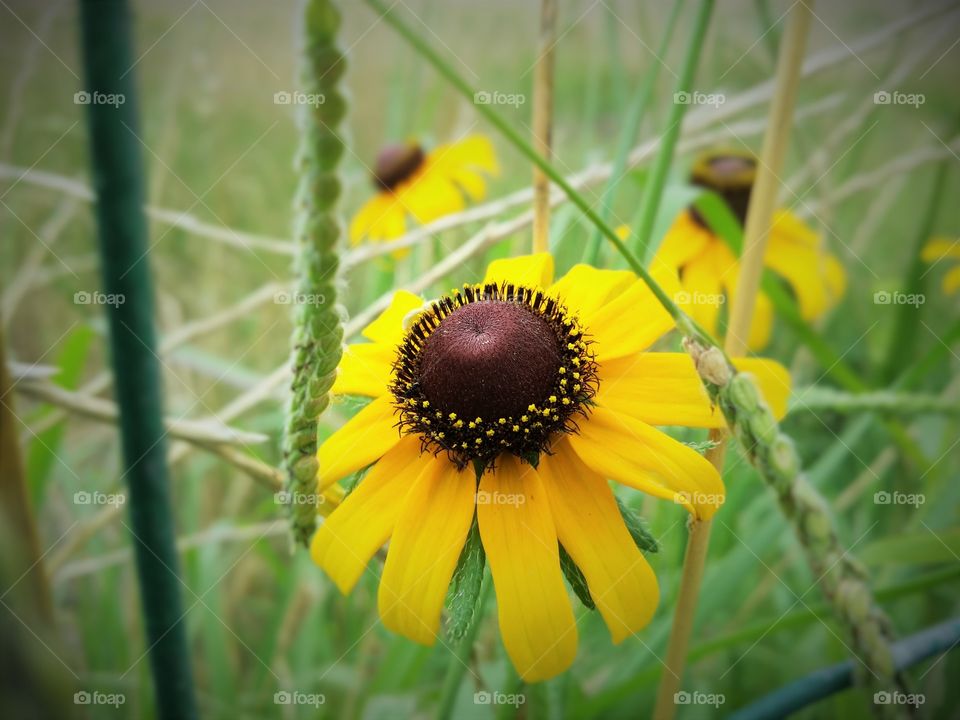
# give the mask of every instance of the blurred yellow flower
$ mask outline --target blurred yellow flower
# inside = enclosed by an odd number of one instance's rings
[[[932,239],[923,249],[921,255],[923,261],[929,263],[936,263],[942,260],[953,260],[960,261],[960,238],[954,239],[943,237]],[[948,296],[960,290],[960,264],[947,271],[942,280],[942,286],[944,291]]]
[[[577,627],[560,566],[559,546],[563,547],[582,572],[614,642],[622,641],[650,622],[658,601],[657,579],[626,528],[607,478],[681,505],[697,518],[711,517],[724,500],[723,482],[714,467],[694,449],[655,429],[654,425],[721,427],[723,418],[710,404],[688,355],[647,351],[674,323],[634,274],[579,265],[554,283],[552,257],[545,253],[492,262],[481,284],[468,285],[428,304],[404,290],[395,294],[391,306],[362,332],[369,342],[347,347],[333,392],[370,397],[374,400],[326,440],[319,449],[319,489],[372,465],[358,486],[318,529],[310,554],[345,594],[351,591],[377,549],[391,540],[377,595],[383,625],[417,642],[432,645],[437,638],[445,596],[470,528],[475,518],[494,582],[503,644],[520,675],[527,681],[544,680],[568,668],[577,652]],[[748,358],[737,365],[753,373],[770,405],[782,417],[789,392],[789,377],[782,365]],[[673,271],[653,273],[669,292],[680,291]]]
[[[664,266],[678,270],[683,290],[682,303],[689,314],[712,334],[716,333],[721,309],[736,293],[736,284],[739,273],[739,261],[724,241],[713,233],[694,209],[690,208],[677,217],[664,239],[652,263],[653,267]],[[843,295],[846,284],[845,270],[837,258],[823,249],[817,235],[790,211],[780,210],[775,213],[766,251],[765,265],[786,280],[797,301],[801,316],[808,321],[818,318],[834,306]],[[694,167],[690,181],[720,194],[739,221],[744,222],[755,173],[755,160],[747,155],[725,153],[704,155]],[[772,303],[762,291],[758,294],[747,345],[756,351],[769,343],[773,318]]]
[[[465,207],[465,195],[474,201],[481,200],[486,192],[485,176],[498,173],[498,166],[492,144],[485,136],[473,135],[453,143],[441,145],[428,153],[417,143],[406,143],[387,146],[378,155],[373,172],[373,181],[378,192],[361,207],[350,224],[349,234],[352,245],[366,239],[380,242],[404,235],[408,215],[419,224],[428,223],[448,214],[460,211]]]

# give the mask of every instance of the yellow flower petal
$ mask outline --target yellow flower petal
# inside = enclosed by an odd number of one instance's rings
[[[413,180],[402,184],[396,191],[398,200],[409,214],[420,224],[426,224],[446,215],[461,211],[465,206],[463,195],[444,174],[438,173],[428,166]]]
[[[627,530],[611,490],[606,481],[584,465],[566,443],[558,443],[554,456],[541,455],[538,471],[550,501],[550,506],[560,542],[584,574],[591,597],[609,629],[615,644],[647,625],[656,610],[659,595],[656,577]]]
[[[552,255],[547,252],[495,260],[489,264],[483,283],[509,283],[533,287],[546,288],[552,281],[554,269],[554,263]]]
[[[455,169],[464,167],[485,172],[494,175],[500,172],[493,145],[487,137],[475,134],[466,137],[456,142],[438,146],[431,154],[436,164],[440,166],[443,171],[448,173]]]
[[[399,442],[400,434],[396,426],[397,420],[392,396],[385,395],[375,399],[329,437],[318,449],[319,474],[318,481],[320,490],[342,478],[367,466],[379,459]]]
[[[594,338],[596,358],[601,361],[639,352],[647,348],[674,327],[674,321],[642,280],[637,280],[609,301],[585,322],[585,331]],[[681,289],[674,270],[661,268],[650,272],[654,279],[670,297],[676,297]]]
[[[450,172],[449,177],[457,186],[466,193],[471,200],[476,201],[482,200],[486,194],[486,182],[483,175],[469,168],[463,167],[454,169]]]
[[[772,224],[771,239],[775,235],[815,250],[820,247],[820,239],[817,233],[795,214],[787,210],[782,209],[775,212]]]
[[[462,473],[443,455],[434,458],[428,453],[431,460],[427,470],[412,486],[405,500],[391,540],[379,588],[378,601],[380,616],[385,627],[419,643],[432,646],[436,639],[445,596],[474,515],[476,484],[472,466]]]
[[[688,209],[678,216],[664,237],[654,257],[651,267],[657,267],[664,266],[676,269],[681,268],[702,254],[709,244],[717,240],[712,234],[693,220]]]
[[[398,290],[393,295],[390,306],[383,311],[377,318],[363,329],[362,335],[375,342],[393,348],[401,342],[404,334],[404,318],[413,311],[423,306],[424,302],[422,298],[405,290]]]
[[[775,226],[770,238],[765,258],[765,265],[788,281],[797,300],[799,310],[803,318],[809,321],[820,317],[831,307],[835,299],[830,283],[829,273],[833,273],[835,282],[836,266],[831,270],[828,266],[828,254],[816,247],[798,243],[783,235],[778,234]]]
[[[652,495],[677,502],[700,519],[710,518],[725,499],[723,483],[716,469],[696,451],[648,425],[621,413],[598,406],[593,408],[588,419],[579,421],[580,431],[561,440],[569,443],[578,456],[592,469],[601,475]]]
[[[921,259],[925,262],[929,263],[948,258],[960,259],[960,238],[955,238],[939,237],[931,240],[924,246],[921,252]]]
[[[773,306],[767,294],[759,290],[755,299],[751,322],[746,341],[746,346],[750,349],[756,351],[760,350],[768,344],[772,333],[773,323]],[[733,307],[737,293],[737,285],[739,268],[736,272],[732,272],[725,277],[725,283],[727,290],[728,304]]]
[[[719,408],[712,407],[689,356],[685,353],[650,353],[617,359],[603,363],[599,370],[599,388],[595,400],[599,405],[652,425],[673,425],[691,427],[719,428],[726,425]],[[747,358],[733,360],[738,370],[751,373],[764,397],[778,419],[785,415],[790,391],[790,376],[786,368],[775,361]]]
[[[942,282],[944,291],[948,296],[960,289],[960,266],[958,266],[953,268],[945,274]]]
[[[430,454],[421,455],[419,438],[407,436],[373,466],[357,487],[323,523],[316,532],[311,543],[311,557],[330,577],[344,594],[349,593],[361,576],[373,554],[384,544],[392,532],[404,500],[415,480],[434,459]]]
[[[576,655],[577,633],[573,613],[561,573],[556,530],[543,484],[534,469],[505,454],[497,462],[496,472],[483,474],[477,508],[479,528],[496,589],[499,623],[504,644],[515,668],[525,681],[534,682],[554,676],[570,667]]]
[[[634,273],[630,271],[601,270],[587,264],[577,264],[549,288],[549,293],[560,301],[570,312],[575,313],[584,327],[592,327],[594,316],[604,305],[609,300],[629,289],[637,279]]]
[[[391,375],[395,351],[387,346],[376,343],[351,344],[345,348],[339,365],[336,379],[332,388],[333,394],[358,395],[372,397],[378,397],[387,393],[387,384]]]
[[[774,313],[772,303],[766,293],[760,292],[756,298],[747,345],[750,350],[757,351],[763,349],[769,342],[772,333]]]
[[[377,194],[364,204],[351,223],[349,232],[351,243],[355,245],[366,237],[372,240],[386,240],[398,237],[405,232],[405,209],[394,194],[386,191]]]
[[[824,259],[825,269],[825,275],[830,307],[836,305],[845,293],[847,284],[847,279],[845,267],[834,255],[829,255]]]
[[[735,257],[717,240],[715,240],[697,256],[685,265],[681,277],[682,291],[681,306],[693,319],[713,336],[717,336],[720,309],[729,299],[724,292],[723,283],[727,273],[735,275],[739,268]]]

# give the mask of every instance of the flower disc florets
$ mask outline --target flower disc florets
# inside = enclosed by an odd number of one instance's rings
[[[473,461],[485,468],[499,453],[508,452],[535,464],[555,432],[576,432],[575,414],[586,416],[597,385],[596,363],[583,329],[558,301],[539,290],[521,286],[494,283],[467,286],[437,300],[417,316],[399,348],[390,389],[396,401],[402,432],[419,434],[426,448],[446,452],[460,468]]]

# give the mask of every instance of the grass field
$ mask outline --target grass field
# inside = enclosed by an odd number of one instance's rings
[[[291,553],[287,515],[275,497],[287,397],[292,307],[278,300],[294,283],[297,106],[276,103],[274,95],[299,89],[300,3],[134,1],[134,75],[139,93],[138,143],[146,172],[149,245],[166,416],[187,425],[166,437],[189,651],[202,718],[383,718],[436,716],[455,646],[446,640],[425,648],[383,628],[377,612],[378,558],[350,595],[343,597],[302,547]],[[789,368],[793,395],[781,428],[794,440],[810,481],[827,500],[841,546],[858,559],[900,638],[960,615],[960,357],[958,296],[941,285],[956,260],[920,261],[927,241],[960,235],[960,105],[955,88],[960,49],[960,4],[858,1],[815,5],[778,203],[804,220],[845,267],[846,289],[837,305],[810,323],[807,337],[778,317],[763,355]],[[97,240],[85,107],[74,96],[85,87],[76,2],[6,0],[0,4],[0,233],[0,322],[13,385],[2,392],[8,430],[17,437],[43,562],[29,571],[48,576],[55,620],[32,619],[16,543],[4,552],[2,631],[11,648],[1,686],[9,717],[156,717],[115,409]],[[343,19],[338,41],[348,60],[340,213],[345,225],[372,193],[369,172],[382,145],[414,138],[428,148],[479,132],[492,140],[501,167],[472,220],[439,224],[400,255],[341,244],[341,301],[352,337],[391,289],[410,288],[430,299],[482,278],[488,261],[531,252],[530,223],[498,231],[530,210],[531,163],[365,3],[341,3]],[[682,688],[693,701],[675,707],[679,718],[723,717],[790,682],[852,657],[842,626],[826,602],[787,517],[738,445],[731,441],[723,474],[727,499],[716,515]],[[612,162],[626,164],[602,212],[611,225],[636,227],[654,158],[667,131],[698,2],[685,2],[668,37],[668,3],[558,3],[552,164],[599,210]],[[651,716],[675,609],[687,537],[685,509],[618,485],[617,496],[644,518],[661,551],[647,556],[660,584],[661,602],[649,626],[615,646],[600,616],[573,599],[580,645],[572,669],[544,683],[524,684],[504,654],[493,599],[487,604],[453,707],[454,718],[630,718]],[[719,148],[760,153],[789,2],[737,1],[715,7],[652,232],[639,248],[648,261],[674,219],[696,197],[687,176],[699,152]],[[529,139],[539,23],[538,3],[400,1],[393,9],[476,90],[515,98],[491,108]],[[960,701],[958,653],[937,653],[906,672],[921,717],[952,718]],[[559,192],[548,234],[558,276],[582,259],[595,229]],[[846,689],[801,711],[796,717],[870,717],[881,710],[863,690]],[[339,399],[320,417],[321,442],[361,408],[356,399]],[[621,140],[642,85],[656,71],[638,131]],[[74,692],[120,695],[123,705],[75,705]],[[605,243],[597,264],[623,270],[628,264]],[[682,442],[702,443],[706,430],[668,428]],[[1,535],[16,536],[20,522],[6,522]],[[469,258],[443,263],[469,243]],[[300,693],[301,704],[283,703],[283,692]],[[675,332],[661,346],[680,350]]]

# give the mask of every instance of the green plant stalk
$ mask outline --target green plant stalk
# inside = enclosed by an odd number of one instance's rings
[[[87,107],[92,167],[97,193],[96,210],[104,292],[125,298],[123,303],[107,309],[126,480],[129,488],[129,503],[137,570],[158,714],[164,720],[190,720],[197,715],[184,618],[164,438],[161,379],[153,318],[152,280],[149,267],[148,228],[144,213],[145,189],[140,142],[135,133],[138,126],[137,101],[131,68],[136,63],[131,46],[131,16],[127,0],[83,0],[80,5],[82,45],[87,91],[125,99],[117,105],[92,101]]]
[[[924,413],[942,414],[955,416],[960,415],[960,404],[954,399],[932,394],[900,392],[889,390],[868,391],[864,393],[849,393],[830,388],[812,386],[796,394],[802,398],[802,403],[795,406],[791,411],[796,412],[828,410],[840,413],[877,412],[900,415],[914,415]]]
[[[301,121],[301,144],[297,160],[300,174],[295,232],[299,249],[296,265],[298,278],[297,293],[293,299],[294,323],[291,352],[293,373],[284,440],[284,453],[293,541],[307,546],[316,528],[318,459],[318,418],[330,403],[330,393],[342,353],[343,331],[341,314],[337,307],[338,241],[342,231],[335,212],[341,189],[336,169],[344,149],[343,139],[337,129],[346,112],[346,101],[339,91],[339,83],[345,69],[345,59],[335,44],[341,16],[329,0],[309,0],[304,16],[305,38],[302,85],[306,94],[323,100],[303,105]]]
[[[454,661],[450,662],[444,679],[440,697],[438,703],[436,716],[437,720],[448,720],[451,716],[461,682],[484,616],[484,612],[492,591],[493,583],[489,570],[487,568],[482,584],[475,616],[457,647]]]
[[[905,691],[903,680],[895,672],[890,644],[893,637],[892,625],[876,603],[868,584],[866,571],[841,544],[827,502],[809,482],[803,472],[792,440],[780,430],[778,423],[749,376],[735,371],[727,358],[716,348],[709,348],[688,337],[684,341],[712,402],[718,406],[751,463],[757,468],[763,480],[774,492],[782,511],[791,524],[815,578],[850,640],[854,652],[866,664],[868,671],[863,679],[873,691]],[[883,706],[882,711],[897,716],[903,708]]]
[[[682,311],[654,280],[635,255],[591,208],[584,198],[547,162],[489,105],[477,105],[476,109],[523,154],[543,170],[625,258],[628,265],[648,286],[656,298],[675,321],[704,386],[714,403],[720,406],[729,427],[762,478],[776,493],[785,516],[791,522],[815,577],[822,577],[820,584],[836,615],[850,632],[855,649],[879,679],[876,684],[888,688],[898,688],[898,680],[894,675],[889,643],[892,633],[887,619],[875,604],[862,569],[841,547],[824,499],[804,478],[792,440],[785,435],[748,375],[738,373],[714,339]],[[473,99],[473,88],[421,38],[388,10],[381,0],[365,0],[403,37],[468,99]]]
[[[639,219],[636,229],[637,247],[641,250],[649,245],[651,235],[660,205],[677,141],[680,135],[683,119],[689,103],[678,102],[678,95],[685,94],[689,97],[713,7],[713,0],[701,0],[694,23],[693,31],[686,47],[686,51],[680,71],[667,121],[667,129],[661,136],[658,151],[653,161],[640,203]]]
[[[629,153],[635,138],[638,134],[657,80],[659,76],[661,62],[653,62],[644,77],[629,109],[624,127],[620,135],[610,176],[601,196],[599,215],[605,222],[609,220],[616,194],[616,190],[625,170]],[[663,57],[668,50],[677,21],[684,4],[682,0],[674,2],[666,27],[656,54],[657,58]],[[602,236],[599,229],[593,228],[583,259],[586,264],[597,265],[600,260],[602,244]]]
[[[922,260],[922,249],[933,233],[938,214],[938,210],[944,198],[951,163],[942,161],[937,168],[929,198],[929,203],[922,217],[915,244],[910,253],[911,262],[904,291],[910,294],[923,294],[926,263]],[[907,304],[902,304],[897,307],[897,314],[879,384],[886,384],[892,381],[909,358],[910,351],[915,347],[917,335],[920,329],[918,315],[922,306],[914,306]]]

